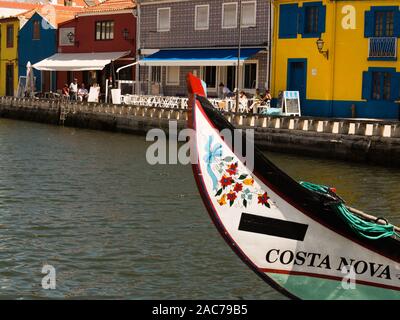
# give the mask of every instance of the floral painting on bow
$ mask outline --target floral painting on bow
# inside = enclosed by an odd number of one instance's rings
[[[213,184],[213,190],[220,206],[228,205],[230,206],[237,205],[245,208],[254,201],[257,201],[257,204],[270,208],[269,197],[267,193],[256,187],[254,179],[251,175],[240,170],[237,159],[231,156],[223,156],[222,145],[218,143],[213,144],[213,137],[209,135],[206,147],[206,155],[204,160],[207,164],[207,172],[211,179]]]

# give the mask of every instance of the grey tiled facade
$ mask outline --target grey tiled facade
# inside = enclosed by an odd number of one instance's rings
[[[224,29],[222,26],[222,19],[223,3],[236,3],[239,1],[231,0],[188,0],[162,1],[143,0],[138,1],[140,16],[140,25],[139,46],[141,52],[145,52],[149,49],[196,48],[237,48],[239,40],[239,28]],[[268,68],[269,59],[268,55],[269,37],[271,31],[269,11],[269,0],[256,0],[256,26],[249,28],[242,28],[242,47],[255,47],[266,48],[260,52],[250,60],[258,60],[258,76],[257,87],[264,90],[268,77]],[[165,68],[163,68],[163,90],[165,95],[183,94],[186,92],[185,81],[185,76],[188,71],[198,70],[200,73],[200,67],[181,67],[180,74],[180,86],[165,86]],[[204,5],[209,4],[209,26],[208,30],[195,30],[195,9],[196,5]],[[160,32],[157,31],[157,8],[170,8],[170,31]],[[142,67],[140,72],[142,80],[147,80],[148,72],[146,67]],[[243,4],[247,0],[242,0]],[[221,82],[222,78],[217,80]]]

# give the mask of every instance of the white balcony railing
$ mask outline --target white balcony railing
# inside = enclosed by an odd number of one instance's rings
[[[397,38],[393,37],[371,37],[373,38],[369,38],[369,58],[397,58]]]

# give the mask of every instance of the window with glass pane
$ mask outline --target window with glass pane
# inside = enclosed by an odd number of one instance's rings
[[[246,2],[242,3],[242,26],[255,26],[256,24],[256,2]]]
[[[14,25],[7,25],[6,40],[7,48],[12,48],[14,45]]]
[[[374,72],[372,76],[373,82],[372,99],[375,100],[380,100],[381,98],[381,73],[379,72]]]
[[[171,66],[169,67],[167,67],[167,84],[170,85],[179,85],[179,71],[180,71],[179,67]]]
[[[384,73],[383,76],[383,100],[391,100],[391,74],[389,73]]]
[[[228,4],[223,4],[223,28],[235,28],[237,25],[237,4],[235,3],[230,3]]]
[[[38,21],[34,21],[33,24],[33,40],[40,40],[40,22]]]
[[[170,8],[159,8],[158,11],[157,30],[160,31],[169,31],[170,29]]]
[[[394,34],[394,12],[392,11],[379,11],[375,13],[375,37],[392,37]]]
[[[254,89],[256,88],[257,74],[257,64],[255,63],[249,63],[244,65],[244,88],[247,89]]]
[[[152,82],[161,83],[161,66],[153,66],[151,69],[151,80]]]
[[[96,23],[96,40],[110,40],[114,38],[114,22],[112,21],[99,21],[97,22]]]
[[[391,100],[391,80],[392,76],[390,73],[386,72],[373,72],[372,77],[372,86],[373,84],[372,93],[372,99],[375,100]]]
[[[198,5],[200,6],[196,6],[196,11],[195,16],[196,14],[195,29],[198,30],[203,30],[208,29],[209,25],[209,6],[207,5]]]
[[[319,12],[318,7],[314,6],[310,6],[305,8],[305,31],[304,29],[305,34],[313,34],[318,33],[318,16]]]
[[[207,66],[203,68],[203,79],[206,83],[208,88],[216,88],[216,78],[217,68],[214,66]]]

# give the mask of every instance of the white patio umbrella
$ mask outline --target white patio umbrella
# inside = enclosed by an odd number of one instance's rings
[[[33,69],[31,64],[29,60],[26,66],[27,69],[26,74],[25,95],[29,97],[33,97],[34,95],[35,87],[34,82],[34,78]]]

